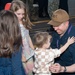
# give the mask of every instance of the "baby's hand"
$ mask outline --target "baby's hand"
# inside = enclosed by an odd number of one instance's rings
[[[75,37],[74,36],[70,38],[69,36],[68,40],[68,44],[73,44],[75,41]]]

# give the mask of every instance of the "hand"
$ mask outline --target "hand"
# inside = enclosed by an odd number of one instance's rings
[[[74,36],[70,38],[69,36],[68,40],[68,44],[73,44],[75,41],[75,37]]]
[[[56,63],[52,65],[49,67],[49,70],[53,73],[59,73],[61,69],[61,65],[58,63]]]

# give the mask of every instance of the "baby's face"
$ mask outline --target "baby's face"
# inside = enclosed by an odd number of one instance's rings
[[[50,40],[52,39],[48,38],[47,42],[45,43],[45,47],[48,48],[49,48],[51,43]]]

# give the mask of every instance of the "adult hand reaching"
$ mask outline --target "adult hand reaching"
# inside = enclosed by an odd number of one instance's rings
[[[61,65],[58,63],[56,63],[52,65],[49,67],[49,70],[53,73],[59,73],[61,70]]]

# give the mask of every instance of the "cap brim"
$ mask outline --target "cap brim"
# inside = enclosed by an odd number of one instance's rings
[[[60,22],[58,22],[51,20],[47,23],[53,26],[58,26],[62,23]]]

